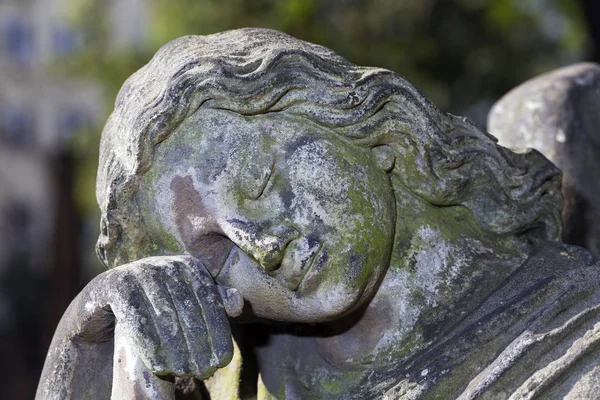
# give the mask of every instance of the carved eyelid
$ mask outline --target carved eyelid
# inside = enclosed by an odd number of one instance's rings
[[[261,182],[256,191],[256,195],[252,197],[256,200],[259,199],[263,194],[273,174],[275,167],[275,158],[274,156],[270,164],[267,174],[264,175],[264,177]]]

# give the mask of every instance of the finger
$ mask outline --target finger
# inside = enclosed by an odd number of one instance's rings
[[[171,296],[173,303],[178,315],[178,319],[188,352],[187,364],[189,369],[185,375],[190,375],[208,377],[216,370],[216,366],[211,365],[212,349],[210,345],[206,323],[203,316],[202,310],[193,291],[191,283],[188,277],[183,274],[183,270],[188,267],[175,262],[172,268],[166,270],[165,282]]]
[[[149,305],[155,313],[155,323],[163,345],[155,352],[154,358],[166,360],[164,365],[156,364],[156,370],[150,368],[156,375],[166,375],[171,374],[182,375],[191,374],[191,369],[187,361],[189,357],[189,351],[179,322],[179,318],[173,300],[165,282],[166,270],[173,268],[172,261],[160,261],[143,267],[143,272],[138,277],[139,284],[146,295]]]
[[[237,289],[231,287],[218,285],[219,294],[220,294],[225,310],[229,317],[236,317],[242,314],[244,303],[243,297],[242,296]]]
[[[128,270],[123,273],[115,274],[114,278],[108,283],[111,288],[111,292],[109,305],[115,316],[116,323],[120,325],[123,332],[127,333],[139,352],[141,357],[150,369],[155,370],[159,370],[161,366],[166,365],[165,360],[161,357],[156,355],[161,347],[161,341],[159,331],[155,323],[157,317],[146,296],[143,289],[139,285],[136,277],[132,275]]]
[[[212,350],[211,364],[216,367],[221,367],[225,366],[230,362],[233,355],[233,347],[229,322],[226,312],[216,285],[212,279],[200,264],[200,266],[193,264],[183,270],[188,277],[192,286],[195,295],[202,310],[206,323],[209,340]]]

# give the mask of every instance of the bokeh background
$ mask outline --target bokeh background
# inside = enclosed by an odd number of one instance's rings
[[[357,64],[379,66],[399,72],[425,91],[441,109],[469,117],[483,128],[490,105],[510,89],[531,77],[555,68],[583,60],[598,60],[600,48],[600,2],[593,0],[0,0],[0,357],[0,399],[32,399],[43,362],[55,326],[70,301],[91,278],[103,270],[92,249],[98,233],[99,219],[94,191],[100,133],[122,81],[147,61],[161,45],[176,37],[189,34],[206,34],[246,26],[270,27],[331,48]]]

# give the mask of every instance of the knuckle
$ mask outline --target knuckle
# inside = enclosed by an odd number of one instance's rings
[[[171,373],[176,376],[181,377],[186,377],[193,376],[194,371],[192,370],[188,364],[177,364],[171,369]]]
[[[185,360],[169,357],[170,362],[165,361],[167,359],[160,351],[152,354],[147,358],[148,362],[146,365],[151,372],[159,376],[172,375],[180,377],[192,376],[194,372],[187,362]]]
[[[164,355],[158,351],[150,352],[150,354],[146,353],[146,357],[142,357],[142,359],[146,365],[147,368],[154,374],[159,376],[163,376],[171,374],[172,370],[166,361]]]
[[[178,262],[174,261],[170,261],[163,267],[165,271],[171,274],[178,272],[180,270],[180,266]]]
[[[161,362],[155,358],[150,358],[146,366],[152,373],[156,375],[161,376],[168,375],[169,371],[165,364]]]
[[[199,380],[204,380],[208,378],[214,374],[217,369],[217,367],[216,366],[208,365],[204,365],[197,369],[199,370],[194,374]]]
[[[163,267],[155,265],[151,264],[153,265],[149,265],[145,268],[144,269],[145,274],[150,276],[153,278],[160,276],[161,271]]]
[[[229,364],[233,356],[234,351],[231,342],[227,343],[226,341],[222,341],[219,343],[214,345],[214,349],[215,365],[218,367],[223,367]]]
[[[233,351],[228,351],[220,354],[220,357],[218,358],[217,367],[221,368],[227,366],[231,361],[233,357]]]

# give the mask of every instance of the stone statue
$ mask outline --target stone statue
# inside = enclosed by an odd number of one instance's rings
[[[600,389],[600,268],[588,251],[561,243],[560,171],[536,151],[515,153],[497,145],[495,139],[462,118],[440,112],[418,89],[393,71],[356,66],[327,49],[266,29],[244,29],[207,36],[187,36],[169,43],[124,84],[102,137],[97,193],[102,215],[98,254],[109,269],[92,281],[72,303],[56,331],[38,388],[37,399],[109,398],[173,398],[175,388],[196,390],[211,399],[526,399],[589,398]]]
[[[514,89],[497,102],[490,112],[488,123],[489,131],[498,138],[501,145],[520,148],[529,147],[537,149],[559,167],[563,172],[563,192],[565,203],[562,214],[565,225],[565,231],[563,235],[565,242],[588,248],[597,258],[600,254],[600,208],[598,200],[600,191],[600,66],[592,63],[582,63],[560,69],[533,79]]]

